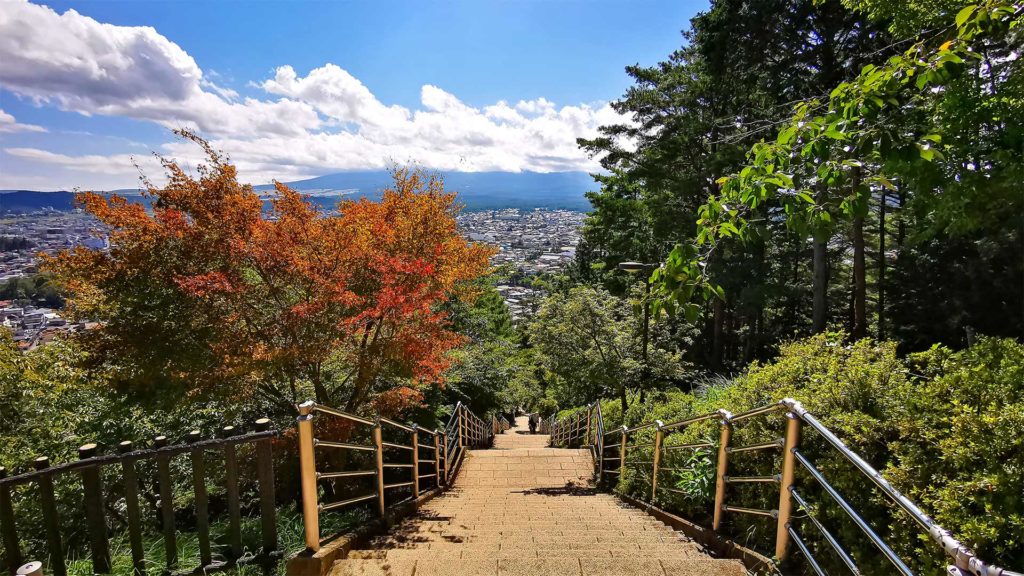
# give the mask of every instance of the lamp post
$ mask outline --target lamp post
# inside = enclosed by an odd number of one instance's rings
[[[646,377],[649,369],[648,354],[649,332],[649,323],[650,315],[649,300],[651,287],[650,278],[650,272],[661,265],[628,261],[619,263],[617,268],[631,275],[635,275],[639,273],[645,273],[644,277],[645,287],[643,332],[642,333],[642,353],[644,377]],[[643,394],[643,387],[641,386],[640,393],[642,402]]]

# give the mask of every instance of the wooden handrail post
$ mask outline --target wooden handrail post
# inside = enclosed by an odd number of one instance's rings
[[[230,558],[235,561],[242,556],[243,552],[241,537],[241,514],[239,492],[239,477],[237,457],[237,452],[234,444],[226,443],[223,450],[225,470],[224,478],[229,518],[228,537],[230,548]],[[222,430],[223,437],[229,438],[237,434],[237,429],[233,426],[227,425]]]
[[[173,489],[168,456],[158,454],[156,458],[158,475],[158,482],[161,518],[161,526],[163,534],[165,553],[165,564],[169,571],[176,567],[178,562],[173,501]],[[154,438],[154,446],[158,448],[167,446],[168,440],[166,436],[161,435]]]
[[[204,568],[212,564],[212,551],[210,541],[208,503],[208,494],[206,486],[205,455],[203,448],[194,448],[189,451],[192,470],[194,497],[194,510],[196,518],[196,526],[197,536],[200,552],[200,567]],[[193,430],[187,436],[189,444],[194,444],[201,441],[201,436],[199,430]]]
[[[88,532],[93,570],[94,574],[109,574],[111,570],[111,562],[107,534],[107,529],[103,506],[104,501],[102,480],[98,466],[82,468],[81,474],[84,500],[83,502]],[[95,456],[97,452],[97,444],[91,443],[80,447],[78,451],[80,460],[87,460]]]
[[[448,447],[449,441],[446,432],[441,431],[440,435],[441,447],[444,457],[444,482],[445,486],[448,486],[450,478],[450,460]]]
[[[306,401],[298,406],[299,413],[297,424],[299,440],[300,476],[304,530],[305,543],[308,550],[316,553],[320,548],[319,512],[315,458],[315,451],[313,429],[313,401]]]
[[[620,456],[620,473],[619,477],[620,479],[625,475],[627,439],[628,435],[627,428],[624,424],[621,429]]]
[[[457,422],[459,439],[459,447],[464,449],[465,443],[465,429],[466,425],[465,418],[465,412],[464,408],[461,404],[457,407],[458,413],[458,418]]]
[[[662,451],[662,447],[664,436],[663,422],[659,420],[656,421],[657,428],[655,436],[653,459],[652,488],[651,501],[654,502],[656,497],[659,469]]]
[[[48,473],[39,476],[37,482],[39,490],[43,521],[45,530],[49,556],[49,569],[56,576],[66,576],[67,572],[59,526],[60,521],[55,499],[53,479],[52,474]],[[33,462],[35,469],[41,471],[49,468],[49,457],[41,456]]]
[[[375,450],[376,462],[377,495],[378,513],[384,519],[386,510],[385,499],[384,476],[384,459],[382,433],[381,423],[378,416],[373,429],[373,438]]]
[[[712,529],[716,531],[719,529],[724,512],[723,508],[725,495],[728,458],[728,453],[727,449],[731,438],[732,426],[730,422],[731,414],[726,411],[722,410],[720,412],[723,417],[720,424],[720,437],[717,466],[716,479],[716,487]]]
[[[0,485],[0,533],[3,543],[7,565],[2,568],[8,573],[21,565],[22,561],[14,517],[11,495],[9,485]],[[0,466],[0,479],[7,477],[8,473],[5,467]]]
[[[127,521],[133,566],[133,575],[138,576],[145,576],[145,558],[143,544],[141,513],[139,504],[138,481],[135,459],[126,455],[132,452],[133,446],[132,441],[122,441],[118,446],[119,451],[123,456],[121,462],[125,502],[125,514]]]
[[[418,499],[420,491],[419,458],[418,427],[415,423],[412,426],[413,431],[411,432],[412,444],[412,458],[413,497]]]
[[[439,489],[442,485],[441,476],[441,455],[439,438],[439,434],[433,434],[434,452],[435,474],[435,487]]]
[[[591,444],[591,431],[592,433],[591,424],[593,407],[592,405],[588,407],[586,418],[586,444],[589,445]]]
[[[793,500],[791,490],[794,482],[795,462],[795,451],[799,442],[800,430],[800,419],[790,411],[785,414],[787,420],[786,435],[784,440],[778,512],[776,546],[775,555],[777,560],[781,562],[785,560],[789,551],[790,537],[788,529],[792,512]]]
[[[276,516],[276,506],[272,440],[268,437],[255,442],[255,448],[257,464],[257,475],[260,504],[261,538],[262,547],[261,554],[268,562],[272,559],[271,554],[278,550],[278,540]],[[264,432],[270,430],[271,422],[268,418],[259,418],[254,423],[254,429],[259,432]]]

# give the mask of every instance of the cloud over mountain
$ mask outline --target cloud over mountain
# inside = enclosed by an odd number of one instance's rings
[[[206,74],[192,56],[152,27],[115,26],[69,10],[61,15],[48,7],[15,1],[0,11],[0,88],[39,104],[87,115],[118,116],[153,122],[169,128],[194,128],[230,154],[246,180],[292,179],[349,169],[381,168],[391,162],[413,162],[441,170],[555,171],[596,169],[596,163],[577,148],[575,138],[596,135],[598,125],[622,121],[608,104],[559,106],[543,98],[513,103],[502,101],[479,108],[465,104],[457,96],[431,84],[422,86],[417,110],[382,102],[358,79],[337,64],[327,63],[302,75],[289,65],[278,66],[271,77],[249,83],[261,90],[257,97],[240,98],[236,91],[219,84],[216,74]],[[78,173],[94,172],[101,157],[65,155],[20,146],[15,154],[19,159],[57,165]],[[159,152],[194,159],[193,147],[171,140]],[[15,123],[13,118],[0,112],[0,131],[39,129]],[[123,162],[123,154],[108,157],[111,162]]]

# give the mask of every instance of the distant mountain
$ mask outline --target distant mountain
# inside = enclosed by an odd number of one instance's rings
[[[58,211],[70,211],[73,207],[74,194],[68,191],[48,192],[42,192],[23,190],[0,190],[0,213],[12,212],[17,213],[31,212],[49,208]]]
[[[564,209],[586,211],[590,209],[590,204],[583,194],[589,190],[596,190],[597,186],[590,175],[584,172],[562,172],[548,173],[526,172],[443,172],[446,189],[458,192],[460,201],[469,210],[512,208],[528,209],[537,208]],[[347,195],[373,197],[379,197],[381,191],[392,183],[391,175],[386,171],[355,171],[338,173],[287,183],[290,187],[307,193],[316,201],[322,204],[334,204],[338,198]],[[273,185],[256,186],[257,190],[273,190]]]
[[[67,191],[57,191],[49,192],[25,190],[0,190],[0,214],[9,213],[24,213],[42,210],[69,211],[75,208],[74,201],[74,193]],[[129,202],[138,203],[146,203],[137,189],[130,189],[104,192],[107,196],[116,194],[127,198]]]
[[[539,208],[589,211],[590,205],[583,193],[598,188],[591,176],[584,172],[538,173],[534,172],[450,172],[444,174],[446,189],[458,192],[459,201],[469,210],[485,210],[507,208],[531,209]],[[308,195],[312,201],[326,208],[333,207],[341,197],[361,197],[378,198],[383,190],[393,182],[387,171],[354,171],[333,174],[287,183],[291,187]],[[74,208],[74,194],[66,191],[48,192],[21,190],[0,190],[0,212],[29,212],[44,209],[68,211]],[[110,191],[136,202],[143,201],[136,189]],[[268,192],[273,190],[273,184],[255,186],[256,191]]]

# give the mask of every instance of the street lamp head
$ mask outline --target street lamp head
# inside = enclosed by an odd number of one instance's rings
[[[639,262],[622,262],[617,265],[618,269],[630,274],[636,274],[645,270],[648,267],[644,264]]]

